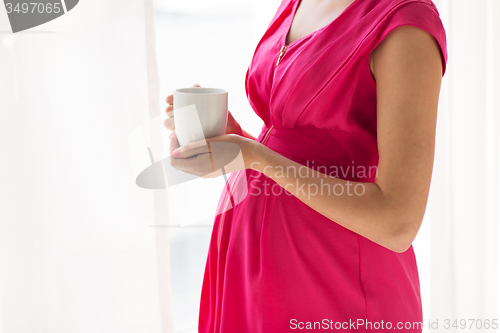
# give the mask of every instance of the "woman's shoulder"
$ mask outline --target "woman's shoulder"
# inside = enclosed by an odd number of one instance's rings
[[[368,14],[378,16],[381,18],[392,15],[399,12],[400,9],[405,8],[411,8],[417,13],[430,13],[439,17],[439,13],[437,7],[432,0],[354,0],[360,2],[361,11],[363,15]],[[294,0],[284,0],[287,1],[296,1]]]
[[[443,76],[446,69],[447,57],[447,41],[444,26],[441,20],[439,12],[435,4],[430,0],[384,0],[380,1],[368,0],[376,5],[371,9],[375,15],[372,16],[373,22],[369,52],[370,52],[391,32],[395,29],[402,26],[413,26],[425,31],[434,37],[438,43],[441,52],[443,64]]]

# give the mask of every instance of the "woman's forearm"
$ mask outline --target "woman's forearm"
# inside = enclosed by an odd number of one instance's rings
[[[412,233],[407,231],[409,224],[408,219],[413,217],[406,211],[405,206],[400,200],[387,196],[376,183],[365,183],[348,181],[330,176],[319,172],[295,162],[273,151],[265,146],[261,145],[254,150],[251,159],[250,168],[263,173],[310,207],[335,222],[379,244],[396,252],[403,252],[410,246],[413,239]]]

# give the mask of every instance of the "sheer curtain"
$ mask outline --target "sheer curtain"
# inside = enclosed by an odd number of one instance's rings
[[[467,319],[467,330],[471,324],[473,332],[492,332],[492,328],[485,327],[486,320],[500,319],[500,209],[500,178],[498,174],[500,170],[500,61],[500,2],[496,0],[436,0],[443,22],[447,31],[449,59],[449,69],[443,81],[438,121],[436,158],[430,199],[431,233],[431,282],[430,315],[433,320],[439,319],[439,329],[432,332],[457,332],[465,330],[458,328],[444,329],[445,320]]]
[[[261,124],[248,106],[244,92],[244,75],[254,48],[279,4],[279,0],[230,1],[226,0],[158,0],[154,26],[153,0],[109,1],[85,0],[63,17],[22,33],[11,35],[5,10],[0,12],[0,332],[163,332],[196,330],[200,290],[211,228],[155,228],[151,226],[169,224],[167,191],[139,189],[135,184],[136,173],[130,160],[130,134],[147,121],[159,117],[165,105],[158,103],[175,88],[196,83],[227,88],[230,92],[230,109],[243,126],[256,135]],[[424,330],[430,332],[464,332],[458,328],[445,328],[446,321],[467,319],[467,329],[475,318],[473,332],[493,332],[485,328],[485,319],[500,319],[500,228],[500,176],[500,64],[500,3],[496,0],[435,0],[447,32],[449,61],[443,83],[439,108],[435,165],[428,208],[422,228],[414,244],[419,268],[425,317]],[[148,139],[157,161],[164,147],[164,133],[152,125]],[[157,46],[160,87],[156,69],[155,42]],[[439,321],[438,329],[429,329],[428,321]],[[195,36],[200,43],[189,43]],[[221,66],[231,68],[220,73]]]
[[[151,228],[167,220],[164,191],[145,190],[136,186],[129,151],[129,135],[144,122],[159,115],[159,82],[156,69],[153,0],[107,1],[85,0],[65,15],[44,25],[16,34],[11,33],[4,7],[0,9],[0,245],[0,333],[134,332],[171,332],[173,328],[170,305],[168,229]],[[161,146],[162,141],[154,138],[157,133],[152,131],[152,141]]]

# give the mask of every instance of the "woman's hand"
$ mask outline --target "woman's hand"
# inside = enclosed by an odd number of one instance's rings
[[[237,135],[231,134],[223,135],[208,139],[190,143],[180,147],[174,130],[170,136],[170,144],[171,166],[182,171],[205,178],[214,178],[221,175],[250,168],[255,159],[258,150],[261,144],[254,140]]]
[[[226,134],[235,134],[246,137],[253,138],[253,137],[248,135],[247,133],[242,130],[238,122],[235,120],[230,111],[228,111],[228,117],[226,129]],[[168,117],[164,122],[164,127],[167,129],[172,131],[175,130],[174,116],[173,107],[173,94],[167,96],[166,101],[168,105],[166,109],[166,113]],[[195,83],[192,87],[199,87],[201,86]]]

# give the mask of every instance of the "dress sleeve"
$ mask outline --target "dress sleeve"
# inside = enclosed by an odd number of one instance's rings
[[[391,31],[398,27],[407,25],[416,27],[421,29],[432,35],[438,43],[440,50],[442,62],[442,69],[443,77],[446,70],[447,58],[447,44],[445,31],[437,9],[432,2],[421,1],[407,2],[394,7],[387,15],[385,22],[374,41],[374,42],[370,49],[370,54],[376,47]]]

